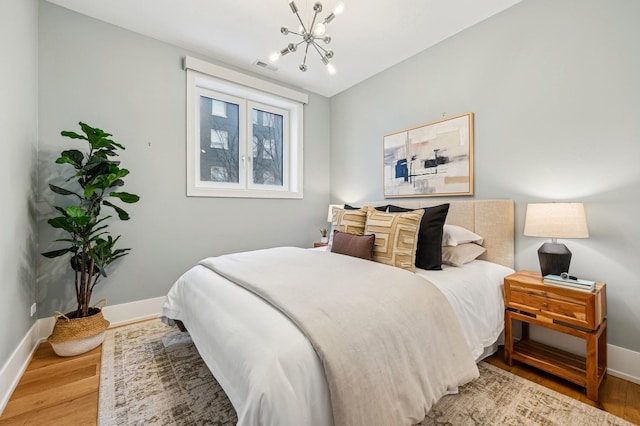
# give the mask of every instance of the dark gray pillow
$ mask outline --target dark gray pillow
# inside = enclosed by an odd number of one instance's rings
[[[358,235],[342,232],[335,230],[333,237],[333,242],[331,248],[331,252],[360,258],[368,260],[373,260],[373,250],[375,239],[375,235]]]
[[[423,208],[424,212],[421,222],[418,237],[415,266],[422,269],[429,270],[442,270],[442,244],[443,228],[450,204],[446,203],[438,206]],[[389,205],[389,212],[405,212],[415,210]]]
[[[380,206],[374,207],[375,210],[383,212],[386,212],[387,210],[388,205],[382,205],[384,206]],[[345,211],[346,210],[358,210],[362,208],[360,207],[356,207],[346,204],[344,206]]]

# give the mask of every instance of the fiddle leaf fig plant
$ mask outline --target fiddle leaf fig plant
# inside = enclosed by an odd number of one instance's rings
[[[90,301],[94,287],[100,282],[100,278],[107,276],[107,266],[129,253],[130,248],[115,248],[120,236],[113,238],[108,230],[108,221],[113,216],[103,214],[101,207],[105,206],[114,210],[120,220],[129,220],[129,214],[123,209],[106,198],[116,199],[124,203],[136,203],[140,197],[134,194],[117,190],[124,185],[124,179],[130,171],[120,167],[120,162],[111,158],[118,156],[117,149],[125,150],[124,146],[111,140],[112,134],[80,122],[81,134],[71,131],[61,131],[62,136],[86,142],[86,150],[71,149],[63,151],[55,162],[70,170],[69,177],[65,181],[67,188],[49,184],[49,188],[56,194],[70,197],[70,204],[64,207],[54,206],[60,215],[47,220],[51,226],[64,232],[65,236],[54,241],[67,243],[67,247],[43,253],[44,257],[51,258],[71,254],[70,265],[75,273],[74,283],[78,309],[71,315],[76,318],[86,317],[90,315]]]

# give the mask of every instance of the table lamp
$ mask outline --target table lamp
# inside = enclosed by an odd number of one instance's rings
[[[332,222],[333,214],[333,207],[342,209],[344,206],[344,204],[330,204],[328,209],[328,213],[327,222]]]
[[[589,238],[583,203],[558,203],[533,203],[527,205],[524,232],[524,236],[544,237],[551,238],[551,242],[545,242],[538,250],[538,254],[541,271],[543,277],[550,274],[559,275],[564,272],[568,272],[572,254],[564,244],[556,242],[558,238]]]

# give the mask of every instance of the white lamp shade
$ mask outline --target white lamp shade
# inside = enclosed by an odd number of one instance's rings
[[[340,208],[340,209],[344,208],[344,205],[342,204],[330,204],[328,210],[327,222],[332,222],[333,218],[333,211],[334,207],[336,208]]]
[[[524,230],[524,235],[537,237],[560,238],[588,238],[589,236],[583,203],[533,203],[527,205],[527,207]]]

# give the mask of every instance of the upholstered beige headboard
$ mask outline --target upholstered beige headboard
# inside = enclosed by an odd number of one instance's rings
[[[428,207],[448,203],[450,206],[446,221],[446,223],[464,227],[484,237],[484,247],[488,250],[479,258],[514,268],[514,200],[457,200],[451,201],[428,199],[429,200],[393,201],[388,200],[369,202],[358,202],[353,205],[371,205],[375,206],[387,204],[392,204],[407,208],[417,208]]]

